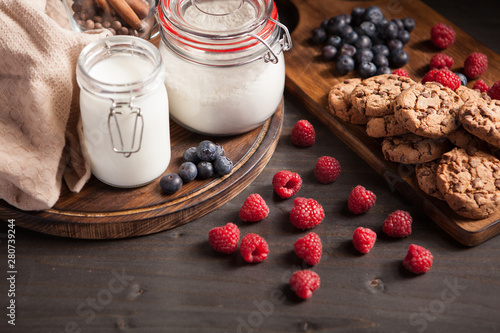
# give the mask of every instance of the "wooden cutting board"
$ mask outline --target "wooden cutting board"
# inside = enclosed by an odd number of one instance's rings
[[[202,140],[209,139],[223,146],[228,157],[234,162],[233,172],[223,177],[204,180],[195,180],[184,185],[179,191],[172,195],[167,195],[162,192],[158,179],[145,186],[131,189],[122,189],[109,186],[92,177],[80,193],[71,193],[64,184],[59,200],[53,208],[42,211],[23,211],[9,205],[0,199],[0,220],[15,219],[16,226],[47,234],[66,237],[86,239],[103,239],[122,238],[145,235],[169,229],[192,221],[214,210],[230,200],[248,186],[261,172],[274,153],[281,131],[284,114],[284,105],[283,100],[273,116],[262,125],[254,130],[240,135],[224,137],[209,137],[193,133],[181,127],[172,121],[170,125],[172,158],[169,166],[165,173],[176,172],[183,162],[182,155],[187,148],[195,146]]]
[[[404,48],[410,55],[410,62],[403,67],[415,81],[419,81],[428,70],[430,58],[439,51],[430,41],[430,29],[435,23],[442,22],[453,27],[456,32],[456,41],[452,46],[442,52],[452,56],[455,61],[452,71],[463,71],[463,63],[468,54],[475,52],[482,52],[488,56],[489,64],[488,70],[481,78],[490,86],[500,78],[500,57],[423,3],[417,0],[382,0],[372,1],[292,0],[300,14],[300,20],[292,34],[293,48],[285,54],[286,66],[286,89],[304,104],[306,108],[361,157],[395,189],[415,203],[433,220],[443,229],[459,242],[469,246],[477,245],[500,233],[500,212],[484,220],[470,220],[459,216],[450,209],[447,204],[424,194],[417,186],[413,166],[405,166],[386,161],[381,153],[380,142],[367,136],[363,126],[348,124],[329,114],[327,96],[331,87],[346,78],[355,77],[354,72],[342,77],[335,71],[333,63],[324,62],[321,58],[321,47],[313,44],[310,39],[312,30],[320,25],[323,20],[342,13],[349,13],[356,7],[379,6],[388,19],[410,17],[415,19],[417,28],[412,32],[410,41]],[[471,88],[474,82],[469,82]]]

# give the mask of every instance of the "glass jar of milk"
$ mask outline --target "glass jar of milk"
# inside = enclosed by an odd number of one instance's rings
[[[229,135],[242,133],[256,128],[274,114],[283,96],[285,77],[285,66],[283,53],[291,47],[291,39],[287,28],[278,21],[278,13],[273,0],[160,0],[157,14],[162,40],[159,47],[164,63],[166,73],[165,80],[168,92],[171,118],[181,125],[195,132],[212,135]]]
[[[100,180],[110,185],[120,187],[135,187],[147,184],[164,173],[170,161],[169,107],[167,93],[164,83],[164,75],[161,55],[154,45],[137,37],[125,36],[116,36],[95,41],[84,48],[79,57],[77,67],[77,80],[80,87],[80,105],[86,149],[90,160],[92,173]]]

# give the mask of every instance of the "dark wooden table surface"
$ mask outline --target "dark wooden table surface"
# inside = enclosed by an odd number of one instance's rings
[[[393,189],[362,160],[287,94],[285,107],[286,111],[282,134],[274,155],[260,176],[242,192],[227,204],[198,220],[165,232],[138,238],[108,241],[90,241],[58,238],[16,228],[16,267],[15,296],[8,296],[10,285],[7,264],[7,223],[0,223],[0,245],[2,278],[0,282],[0,332],[224,332],[500,332],[500,236],[472,248],[460,245]],[[290,290],[286,281],[295,270],[306,268],[293,252],[293,242],[306,233],[297,231],[288,220],[293,200],[280,200],[273,192],[271,180],[276,171],[287,169],[299,172],[305,181],[299,195],[316,199],[325,207],[326,219],[314,230],[322,239],[324,248],[321,262],[312,268],[321,276],[321,287],[310,300],[300,301]],[[427,4],[495,51],[500,53],[498,9],[497,0],[483,1],[425,0]],[[228,222],[235,222],[244,234],[252,232],[263,236],[270,245],[270,257],[261,264],[246,264],[239,254],[219,255],[212,251],[207,240],[208,230]],[[382,235],[381,225],[387,214],[398,209],[410,211],[414,220],[412,236],[394,241]],[[418,277],[409,273],[402,267],[402,260],[412,242],[432,250],[435,260],[431,271]],[[272,209],[269,217],[256,224],[242,223],[237,214],[245,198],[252,193],[260,193]],[[354,216],[347,211],[346,202],[350,189],[359,183],[377,193],[377,205],[366,214]],[[321,185],[316,182],[312,172],[316,159],[324,154],[338,158],[343,172],[334,184]],[[289,137],[291,127],[301,118],[309,119],[316,128],[317,142],[313,147],[300,149],[293,146]],[[372,228],[380,234],[374,249],[368,255],[357,255],[351,244],[352,233],[358,225]],[[10,299],[15,299],[16,326],[7,324]]]

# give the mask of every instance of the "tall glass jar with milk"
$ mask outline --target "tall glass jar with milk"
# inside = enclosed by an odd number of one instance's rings
[[[125,36],[117,36],[96,41],[84,48],[79,57],[77,67],[77,80],[81,89],[80,98],[80,105],[86,149],[90,160],[92,173],[103,182],[118,187],[135,187],[145,185],[163,174],[170,161],[169,113],[167,92],[164,83],[164,74],[161,55],[154,45],[137,37]]]
[[[230,135],[246,132],[257,127],[273,115],[283,96],[285,77],[285,66],[283,53],[291,47],[291,40],[287,28],[278,21],[278,13],[273,0],[160,0],[157,15],[162,39],[159,48],[164,61],[166,74],[165,81],[169,97],[170,114],[173,120],[192,131],[212,135]]]

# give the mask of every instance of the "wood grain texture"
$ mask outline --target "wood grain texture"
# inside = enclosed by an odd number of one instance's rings
[[[331,87],[345,78],[355,77],[354,71],[343,77],[336,73],[333,63],[324,62],[321,58],[321,48],[310,41],[311,31],[324,19],[342,13],[348,13],[358,6],[367,6],[363,1],[341,1],[333,3],[327,0],[309,1],[293,0],[300,12],[300,21],[292,36],[295,47],[286,55],[287,67],[287,89],[293,94],[320,120],[369,164],[395,188],[408,198],[415,201],[433,220],[456,239],[465,245],[474,246],[500,233],[500,212],[482,220],[472,220],[461,217],[454,212],[444,203],[423,193],[419,188],[414,175],[414,167],[401,165],[385,160],[380,150],[380,142],[367,136],[363,126],[348,124],[331,115],[328,110],[327,96]],[[405,49],[410,55],[410,62],[404,67],[413,79],[419,81],[428,70],[430,58],[440,51],[430,43],[430,28],[438,22],[443,22],[453,27],[457,34],[455,43],[443,52],[452,56],[455,60],[455,64],[451,69],[455,71],[463,70],[463,61],[471,52],[481,52],[487,55],[489,60],[488,70],[481,78],[491,85],[500,77],[500,56],[483,45],[455,25],[420,1],[405,0],[399,1],[378,0],[369,3],[380,7],[388,19],[396,18],[413,17],[417,23],[410,40]],[[475,82],[469,82],[470,88]]]
[[[235,136],[211,138],[193,133],[172,122],[170,127],[172,160],[164,174],[177,171],[183,162],[182,155],[185,150],[208,138],[222,145],[234,164],[231,174],[221,177],[214,177],[207,180],[195,180],[184,185],[179,191],[172,195],[165,195],[160,188],[158,179],[145,186],[132,189],[122,189],[109,186],[92,177],[80,193],[73,193],[63,185],[59,201],[50,209],[35,212],[23,211],[9,205],[3,201],[0,202],[0,218],[6,220],[8,216],[16,219],[18,225],[28,229],[53,235],[76,238],[97,239],[122,238],[150,234],[178,226],[196,219],[221,206],[241,191],[262,171],[274,152],[281,129],[284,115],[283,100],[273,116],[262,125],[250,132]]]

